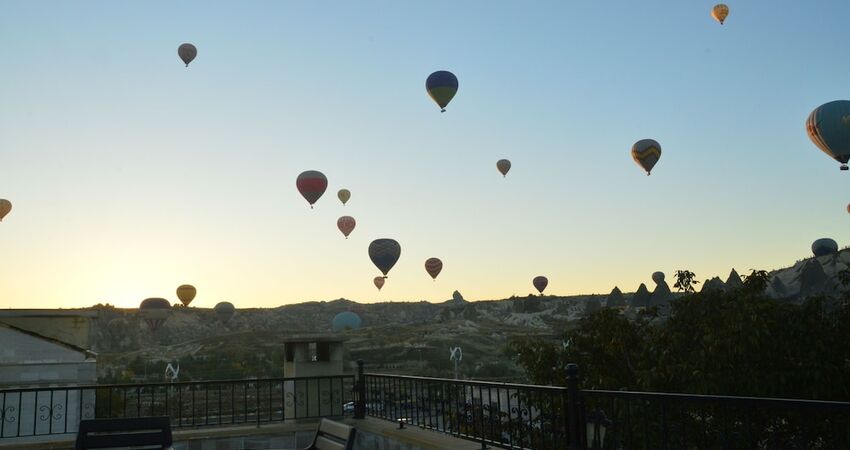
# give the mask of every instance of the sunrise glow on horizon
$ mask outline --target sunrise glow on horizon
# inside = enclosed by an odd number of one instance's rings
[[[614,286],[631,293],[655,271],[692,270],[699,280],[757,269],[779,269],[807,256],[813,240],[830,236],[842,247],[850,245],[847,185],[849,175],[810,142],[804,123],[814,107],[850,96],[844,29],[850,13],[850,2],[822,1],[817,8],[793,8],[791,2],[759,0],[735,4],[722,27],[710,17],[712,2],[659,1],[580,4],[489,2],[409,4],[373,1],[349,3],[286,2],[215,4],[200,2],[4,2],[0,10],[0,108],[0,195],[15,205],[0,225],[0,308],[72,308],[104,303],[133,308],[147,297],[163,297],[177,304],[176,287],[188,283],[199,289],[192,306],[210,307],[223,300],[245,309],[341,298],[362,302],[448,300],[456,289],[469,301],[530,295],[534,276],[548,276],[547,295],[607,294]],[[372,283],[380,273],[366,254],[370,241],[389,237],[401,243],[401,255],[380,293]],[[424,91],[427,76],[448,69],[459,78],[458,93],[443,113]],[[296,189],[296,176],[310,169],[326,174],[329,187],[312,210]],[[664,153],[649,177],[630,158],[632,144],[647,137],[659,141]],[[187,69],[177,56],[177,47],[185,41],[197,45],[198,55]],[[336,227],[338,217],[354,216],[357,225],[347,240]],[[427,258],[439,257],[445,266],[434,281],[423,268]],[[505,178],[495,166],[504,157],[513,164]],[[345,206],[336,197],[343,187],[352,192]]]

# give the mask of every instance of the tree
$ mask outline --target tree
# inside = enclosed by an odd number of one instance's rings
[[[695,293],[695,285],[700,282],[694,279],[696,275],[692,272],[688,270],[676,270],[676,282],[673,286],[680,292],[685,292],[686,294]]]

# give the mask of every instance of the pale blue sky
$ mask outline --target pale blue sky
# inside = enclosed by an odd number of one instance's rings
[[[700,279],[737,270],[778,268],[805,256],[813,239],[828,236],[848,245],[847,174],[808,140],[803,121],[821,103],[850,97],[850,55],[847,50],[850,1],[729,1],[731,13],[723,27],[709,17],[714,1],[470,2],[283,2],[49,2],[0,0],[0,197],[12,200],[15,209],[0,226],[0,307],[71,307],[107,302],[129,307],[152,295],[175,299],[176,285],[192,282],[198,289],[197,307],[228,299],[240,308],[344,297],[359,301],[446,300],[456,288],[471,300],[529,294],[534,275],[549,276],[549,294],[607,292],[615,285],[632,291],[655,270],[692,269]],[[377,270],[365,254],[369,241],[382,237],[396,238],[403,252],[381,294],[371,285]],[[455,72],[461,88],[444,115],[426,95],[423,80],[436,69]],[[329,190],[312,211],[295,190],[295,176],[306,169],[322,170],[329,178]],[[649,178],[629,158],[631,144],[644,137],[659,140],[664,154]],[[198,46],[198,58],[186,70],[175,53],[182,41]],[[352,214],[359,223],[347,242],[335,228],[337,216]],[[432,283],[422,265],[432,255],[444,260],[444,272]],[[506,180],[494,168],[500,157],[514,162]],[[352,200],[343,208],[334,195],[342,186],[352,190]]]

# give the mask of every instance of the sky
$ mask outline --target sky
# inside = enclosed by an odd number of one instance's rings
[[[445,300],[457,289],[470,301],[531,294],[533,276],[548,276],[547,294],[564,295],[633,291],[655,271],[692,270],[699,279],[788,266],[809,255],[812,240],[832,236],[842,248],[850,242],[846,172],[808,140],[803,123],[819,104],[850,97],[850,60],[847,49],[850,1],[729,0],[730,16],[722,27],[709,16],[714,1],[365,1],[144,2],[0,0],[0,196],[13,202],[13,210],[0,225],[0,308],[71,308],[103,303],[132,308],[147,296],[176,300],[175,287],[188,282],[199,289],[192,306],[210,307],[224,300],[246,309],[345,297],[359,302]],[[401,256],[380,293],[371,282],[379,272],[366,255],[370,241],[390,237],[402,244]],[[459,79],[459,92],[443,115],[425,92],[424,81],[435,70],[451,70]],[[320,169],[329,179],[329,189],[312,210],[294,187],[298,173]],[[649,178],[630,158],[631,144],[644,137],[659,140],[664,154]],[[197,45],[198,57],[186,69],[175,52],[183,41]],[[358,225],[347,241],[335,227],[338,216],[354,216]],[[434,282],[423,269],[426,258],[441,257],[445,269]],[[504,179],[494,165],[503,157],[514,165]],[[342,187],[353,193],[345,207],[335,197]]]

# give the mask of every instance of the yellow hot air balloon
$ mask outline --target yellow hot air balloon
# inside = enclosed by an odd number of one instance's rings
[[[0,221],[11,211],[12,207],[12,205],[10,201],[5,199],[0,199]]]
[[[729,9],[727,5],[721,3],[714,6],[712,10],[712,17],[716,20],[722,25],[727,17],[729,13]]]
[[[177,288],[176,293],[179,299],[184,306],[184,307],[188,307],[191,302],[195,297],[197,292],[195,287],[191,285],[182,285]]]
[[[350,190],[346,189],[340,189],[338,192],[338,197],[344,206],[350,198],[351,196]]]

